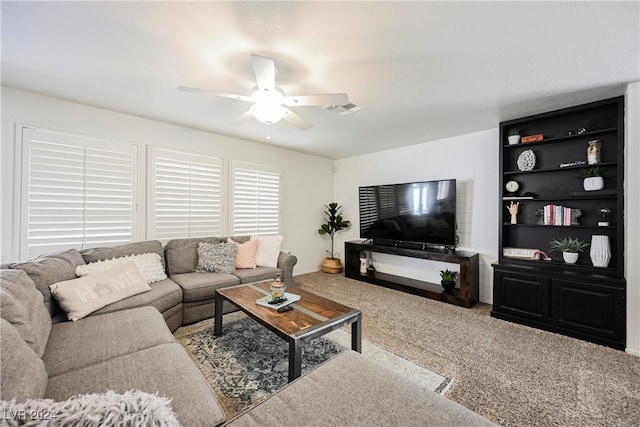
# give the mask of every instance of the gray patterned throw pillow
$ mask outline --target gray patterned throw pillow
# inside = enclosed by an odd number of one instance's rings
[[[235,270],[235,260],[237,253],[238,245],[234,243],[214,243],[200,242],[197,252],[198,254],[198,264],[196,268],[196,272],[210,272],[233,273]]]

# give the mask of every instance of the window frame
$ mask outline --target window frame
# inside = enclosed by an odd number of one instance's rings
[[[152,146],[148,146],[147,153],[147,165],[146,174],[148,181],[146,188],[146,201],[147,205],[146,226],[146,235],[147,239],[159,240],[164,243],[172,239],[181,238],[202,237],[204,236],[161,237],[157,237],[155,233],[155,210],[156,168],[155,159],[163,153],[170,155],[181,161],[201,163],[208,164],[202,161],[203,158],[208,159],[215,160],[220,168],[220,180],[219,184],[220,190],[220,205],[219,210],[220,214],[219,225],[220,229],[219,232],[212,231],[208,236],[225,235],[227,231],[227,221],[226,205],[228,190],[228,179],[226,179],[226,163],[224,158],[216,156],[185,151],[178,151],[174,149]]]
[[[278,219],[277,232],[274,234],[261,234],[264,235],[282,235],[282,227],[283,189],[283,172],[281,168],[273,166],[237,160],[231,160],[229,170],[229,201],[228,230],[233,235],[247,235],[247,233],[236,233],[233,222],[234,222],[235,200],[234,201],[235,191],[235,170],[238,169],[255,170],[254,171],[277,174],[279,178],[278,193]],[[260,235],[259,231],[258,233],[248,233],[253,235],[256,234]]]
[[[38,252],[33,254],[29,253],[29,207],[30,184],[29,176],[31,171],[29,166],[31,146],[29,132],[41,132],[59,135],[70,140],[59,144],[98,150],[107,149],[127,148],[132,155],[131,196],[131,240],[127,242],[116,242],[114,245],[140,241],[143,237],[141,205],[143,210],[145,205],[140,203],[142,195],[140,191],[144,177],[140,172],[143,163],[140,154],[140,145],[126,141],[95,136],[80,133],[22,124],[16,124],[15,175],[16,179],[15,186],[15,216],[18,220],[17,246],[18,250],[16,255],[22,260],[33,258],[42,254],[50,253],[55,251]],[[107,246],[109,242],[95,244],[90,242],[87,247],[95,247],[99,245]],[[84,249],[75,247],[79,250]]]

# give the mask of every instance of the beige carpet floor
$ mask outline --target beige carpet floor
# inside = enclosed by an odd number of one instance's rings
[[[361,310],[363,314],[363,338],[418,364],[455,379],[447,397],[502,425],[511,426],[640,426],[640,358],[620,351],[489,317],[491,306],[482,304],[466,309],[335,275],[313,273],[294,277],[296,285],[315,293]]]

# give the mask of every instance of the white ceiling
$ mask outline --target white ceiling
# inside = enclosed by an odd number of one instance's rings
[[[621,94],[628,82],[640,80],[640,2],[79,2],[2,2],[2,85],[89,105],[332,158],[342,158],[496,127],[499,121]],[[250,62],[251,52],[275,59],[278,69],[277,82],[287,95],[346,92],[350,101],[368,109],[344,117],[318,107],[295,107],[295,111],[316,126],[304,132],[283,121],[272,126],[272,140],[266,141],[267,126],[254,120],[235,126],[233,120],[249,108],[241,101],[176,91],[178,84],[249,95],[255,84]]]

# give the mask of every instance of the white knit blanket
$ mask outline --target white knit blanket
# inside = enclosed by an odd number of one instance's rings
[[[59,402],[49,399],[32,399],[16,404],[15,399],[8,401],[0,401],[0,425],[9,427],[20,426],[72,427],[125,426],[175,427],[180,425],[171,407],[171,400],[166,398],[136,390],[131,390],[121,394],[110,390],[105,393],[97,394],[84,394],[73,396],[67,400]]]

